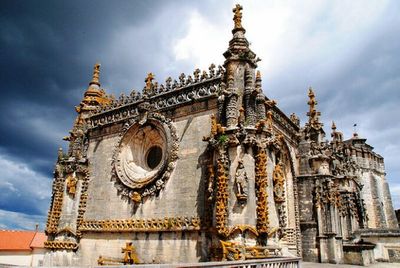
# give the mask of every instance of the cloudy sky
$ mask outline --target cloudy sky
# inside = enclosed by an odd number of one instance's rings
[[[239,1],[217,0],[195,1],[36,1],[2,0],[0,7],[0,228],[15,228],[32,229],[37,222],[43,230],[50,199],[52,175],[58,147],[67,148],[61,137],[67,135],[75,117],[74,106],[79,103],[91,77],[93,65],[97,61],[102,63],[101,84],[108,92],[117,95],[143,88],[145,75],[151,70],[162,83],[168,76],[177,77],[181,72],[190,73],[196,68],[207,69],[210,63],[222,64],[224,52],[231,37],[232,21],[232,8],[237,1],[243,5],[243,23],[253,51],[263,60],[258,64],[263,76],[263,89],[267,96],[278,101],[278,106],[286,113],[296,112],[304,122],[307,109],[307,87],[314,86],[326,132],[330,133],[331,120],[335,120],[339,130],[343,131],[346,139],[352,135],[354,122],[358,124],[357,132],[385,158],[387,174],[396,208],[400,208],[399,122],[400,108],[400,1],[373,1],[354,0],[346,1],[280,1],[264,0]]]

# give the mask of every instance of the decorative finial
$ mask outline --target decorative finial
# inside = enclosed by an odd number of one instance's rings
[[[63,149],[60,147],[58,150],[58,160],[60,160],[64,157],[63,153]]]
[[[263,91],[261,90],[262,82],[261,75],[259,70],[257,70],[256,74],[255,87],[258,93],[260,93]]]
[[[290,120],[295,124],[298,126],[300,126],[300,120],[298,116],[294,113],[293,112],[290,116]]]
[[[332,125],[331,128],[334,132],[336,129],[336,125],[334,121],[332,121]]]
[[[241,22],[242,18],[242,13],[240,12],[244,9],[243,8],[240,4],[236,4],[235,8],[233,8],[234,15],[233,19],[234,23],[234,30],[237,29],[243,29]]]
[[[332,139],[333,144],[334,143],[338,143],[343,141],[343,133],[338,131],[336,131],[336,125],[334,121],[332,121],[332,127],[331,125],[332,131],[331,135]]]
[[[257,70],[256,75],[256,80],[261,80],[261,74],[259,70]]]
[[[151,90],[152,88],[152,81],[153,81],[155,77],[153,73],[150,72],[150,74],[149,72],[145,80],[146,86],[145,85],[146,89],[147,90]]]
[[[309,116],[309,123],[308,121],[309,126],[310,126],[316,129],[320,129],[322,127],[322,123],[319,122],[319,116],[322,114],[316,110],[317,101],[316,101],[314,92],[313,91],[312,87],[309,87],[309,94],[308,92],[309,99],[308,103],[309,107],[309,112],[307,112],[307,116]]]
[[[100,86],[99,78],[100,70],[100,65],[101,67],[100,63],[96,63],[94,66],[92,81],[88,84],[90,85],[94,84]]]

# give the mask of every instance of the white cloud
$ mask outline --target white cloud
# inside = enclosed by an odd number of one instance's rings
[[[24,211],[25,209],[30,210],[35,210],[30,214],[36,214],[39,212],[45,214],[49,206],[49,199],[51,195],[51,180],[48,178],[30,169],[28,165],[24,163],[18,163],[5,157],[6,156],[0,154],[0,170],[2,171],[0,175],[0,203],[2,208],[6,208],[9,210],[18,211],[22,211],[29,213],[32,211]],[[0,221],[4,221],[4,218],[0,217]]]
[[[39,223],[39,228],[40,230],[44,230],[45,226],[44,225],[46,218],[45,216],[35,215],[30,215],[22,213],[13,212],[2,210],[0,208],[0,218],[1,220],[0,225],[0,229],[17,229],[34,230],[37,223],[38,225]]]
[[[388,1],[337,1],[333,2],[313,1],[241,1],[244,7],[243,14],[243,25],[247,30],[247,38],[252,44],[252,48],[264,61],[260,63],[260,69],[266,73],[268,77],[274,77],[282,74],[292,65],[301,65],[315,71],[321,72],[320,65],[330,69],[342,61],[346,61],[348,56],[354,53],[354,48],[363,41],[363,37],[380,17],[386,6]],[[204,68],[208,66],[211,62],[222,63],[221,55],[226,49],[231,36],[230,31],[233,25],[231,13],[225,12],[221,13],[225,20],[215,21],[193,9],[189,17],[187,34],[176,40],[173,49],[176,60],[190,60]],[[233,6],[236,1],[231,1]]]
[[[224,63],[222,53],[227,49],[227,37],[229,37],[229,31],[223,29],[223,25],[210,22],[207,17],[206,17],[195,10],[191,12],[189,16],[188,29],[186,35],[181,38],[177,38],[174,42],[173,49],[176,61],[185,61],[189,60],[195,63],[197,68],[205,70],[208,68],[211,63],[220,64]],[[228,32],[228,35],[223,34]]]
[[[300,115],[304,120],[307,98],[307,88],[311,85],[316,87],[317,98],[326,102],[320,107],[328,136],[332,118],[348,138],[352,136],[352,123],[359,123],[358,132],[368,139],[368,143],[375,147],[375,151],[385,157],[388,180],[394,188],[393,192],[397,191],[396,180],[400,173],[397,157],[400,151],[396,136],[400,128],[394,123],[396,119],[389,114],[398,114],[399,108],[397,99],[388,97],[398,95],[398,78],[386,75],[393,59],[384,41],[376,43],[382,47],[374,45],[386,30],[397,22],[392,13],[393,1],[369,1],[357,0],[335,1],[265,1],[259,0],[251,1],[231,1],[230,7],[223,1],[218,8],[222,20],[214,20],[196,9],[190,12],[186,33],[174,40],[173,54],[178,65],[182,60],[205,69],[212,62],[219,64],[223,63],[222,53],[227,49],[233,26],[231,8],[238,2],[243,6],[243,26],[247,30],[246,36],[251,44],[251,48],[262,60],[259,65],[263,78],[263,87],[267,96],[277,100],[280,108],[287,112],[303,110]],[[371,64],[374,68],[358,73],[364,66],[355,65],[360,63]],[[394,203],[400,206],[400,195],[393,194]],[[363,62],[362,58],[369,55],[372,47],[375,54]],[[331,88],[341,84],[337,79],[349,78],[347,81],[342,81],[342,88]],[[377,89],[372,92],[367,91],[372,85]],[[327,99],[323,100],[323,96],[331,96]],[[379,97],[382,103],[375,101]]]
[[[400,184],[398,183],[393,183],[390,188],[390,190],[392,197],[393,205],[395,209],[400,209]]]

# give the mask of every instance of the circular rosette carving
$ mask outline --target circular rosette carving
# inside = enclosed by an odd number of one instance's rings
[[[144,123],[133,120],[125,125],[126,132],[122,133],[122,137],[117,148],[115,158],[115,171],[118,178],[122,184],[129,188],[122,193],[129,196],[133,200],[141,200],[141,197],[153,194],[164,186],[165,182],[169,177],[174,167],[177,158],[178,140],[176,130],[171,121],[158,114],[150,114]]]

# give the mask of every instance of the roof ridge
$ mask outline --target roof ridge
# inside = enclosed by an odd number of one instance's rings
[[[29,244],[29,247],[33,249],[32,244],[32,243],[34,240],[38,232],[37,228],[34,232],[34,235],[33,235],[31,240]]]

